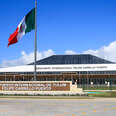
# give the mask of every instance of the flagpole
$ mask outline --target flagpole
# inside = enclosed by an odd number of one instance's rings
[[[37,76],[36,70],[36,66],[37,54],[37,0],[35,0],[35,43],[34,56],[34,79],[32,80],[36,81],[37,80],[36,76]]]

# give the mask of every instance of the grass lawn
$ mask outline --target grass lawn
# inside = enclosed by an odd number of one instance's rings
[[[95,90],[92,94],[92,92],[89,93],[88,91],[88,96],[93,97],[116,97],[116,92],[108,91],[110,92],[100,92],[102,91],[98,92],[100,91],[95,92]]]
[[[83,90],[116,90],[116,86],[109,86],[111,87],[103,86],[92,86],[94,87],[89,86],[85,86],[84,88],[83,86]]]

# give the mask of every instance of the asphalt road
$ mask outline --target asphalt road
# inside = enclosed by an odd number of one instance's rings
[[[106,99],[101,98],[93,99],[57,99],[8,99],[0,98],[0,116],[116,116],[116,99]]]

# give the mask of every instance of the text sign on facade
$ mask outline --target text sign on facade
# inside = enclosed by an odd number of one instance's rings
[[[0,86],[0,90],[5,91],[70,91],[70,83],[64,83],[66,82],[60,83],[61,82],[56,82],[54,83],[1,83]]]
[[[88,64],[83,64],[85,65],[44,65],[46,66],[40,65],[41,66],[37,65],[37,71],[40,72],[44,72],[49,71],[47,72],[58,71],[100,71],[103,70],[101,71],[106,70],[110,70],[115,67],[114,66],[114,64],[112,68],[112,65],[102,64],[90,64],[92,65]]]

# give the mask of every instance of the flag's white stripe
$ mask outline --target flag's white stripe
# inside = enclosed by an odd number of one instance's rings
[[[20,37],[21,39],[24,34],[25,36],[26,25],[25,20],[25,16],[19,24],[18,27],[19,28],[17,38],[19,41]],[[24,31],[21,31],[21,27],[22,25],[24,29],[22,30]]]

